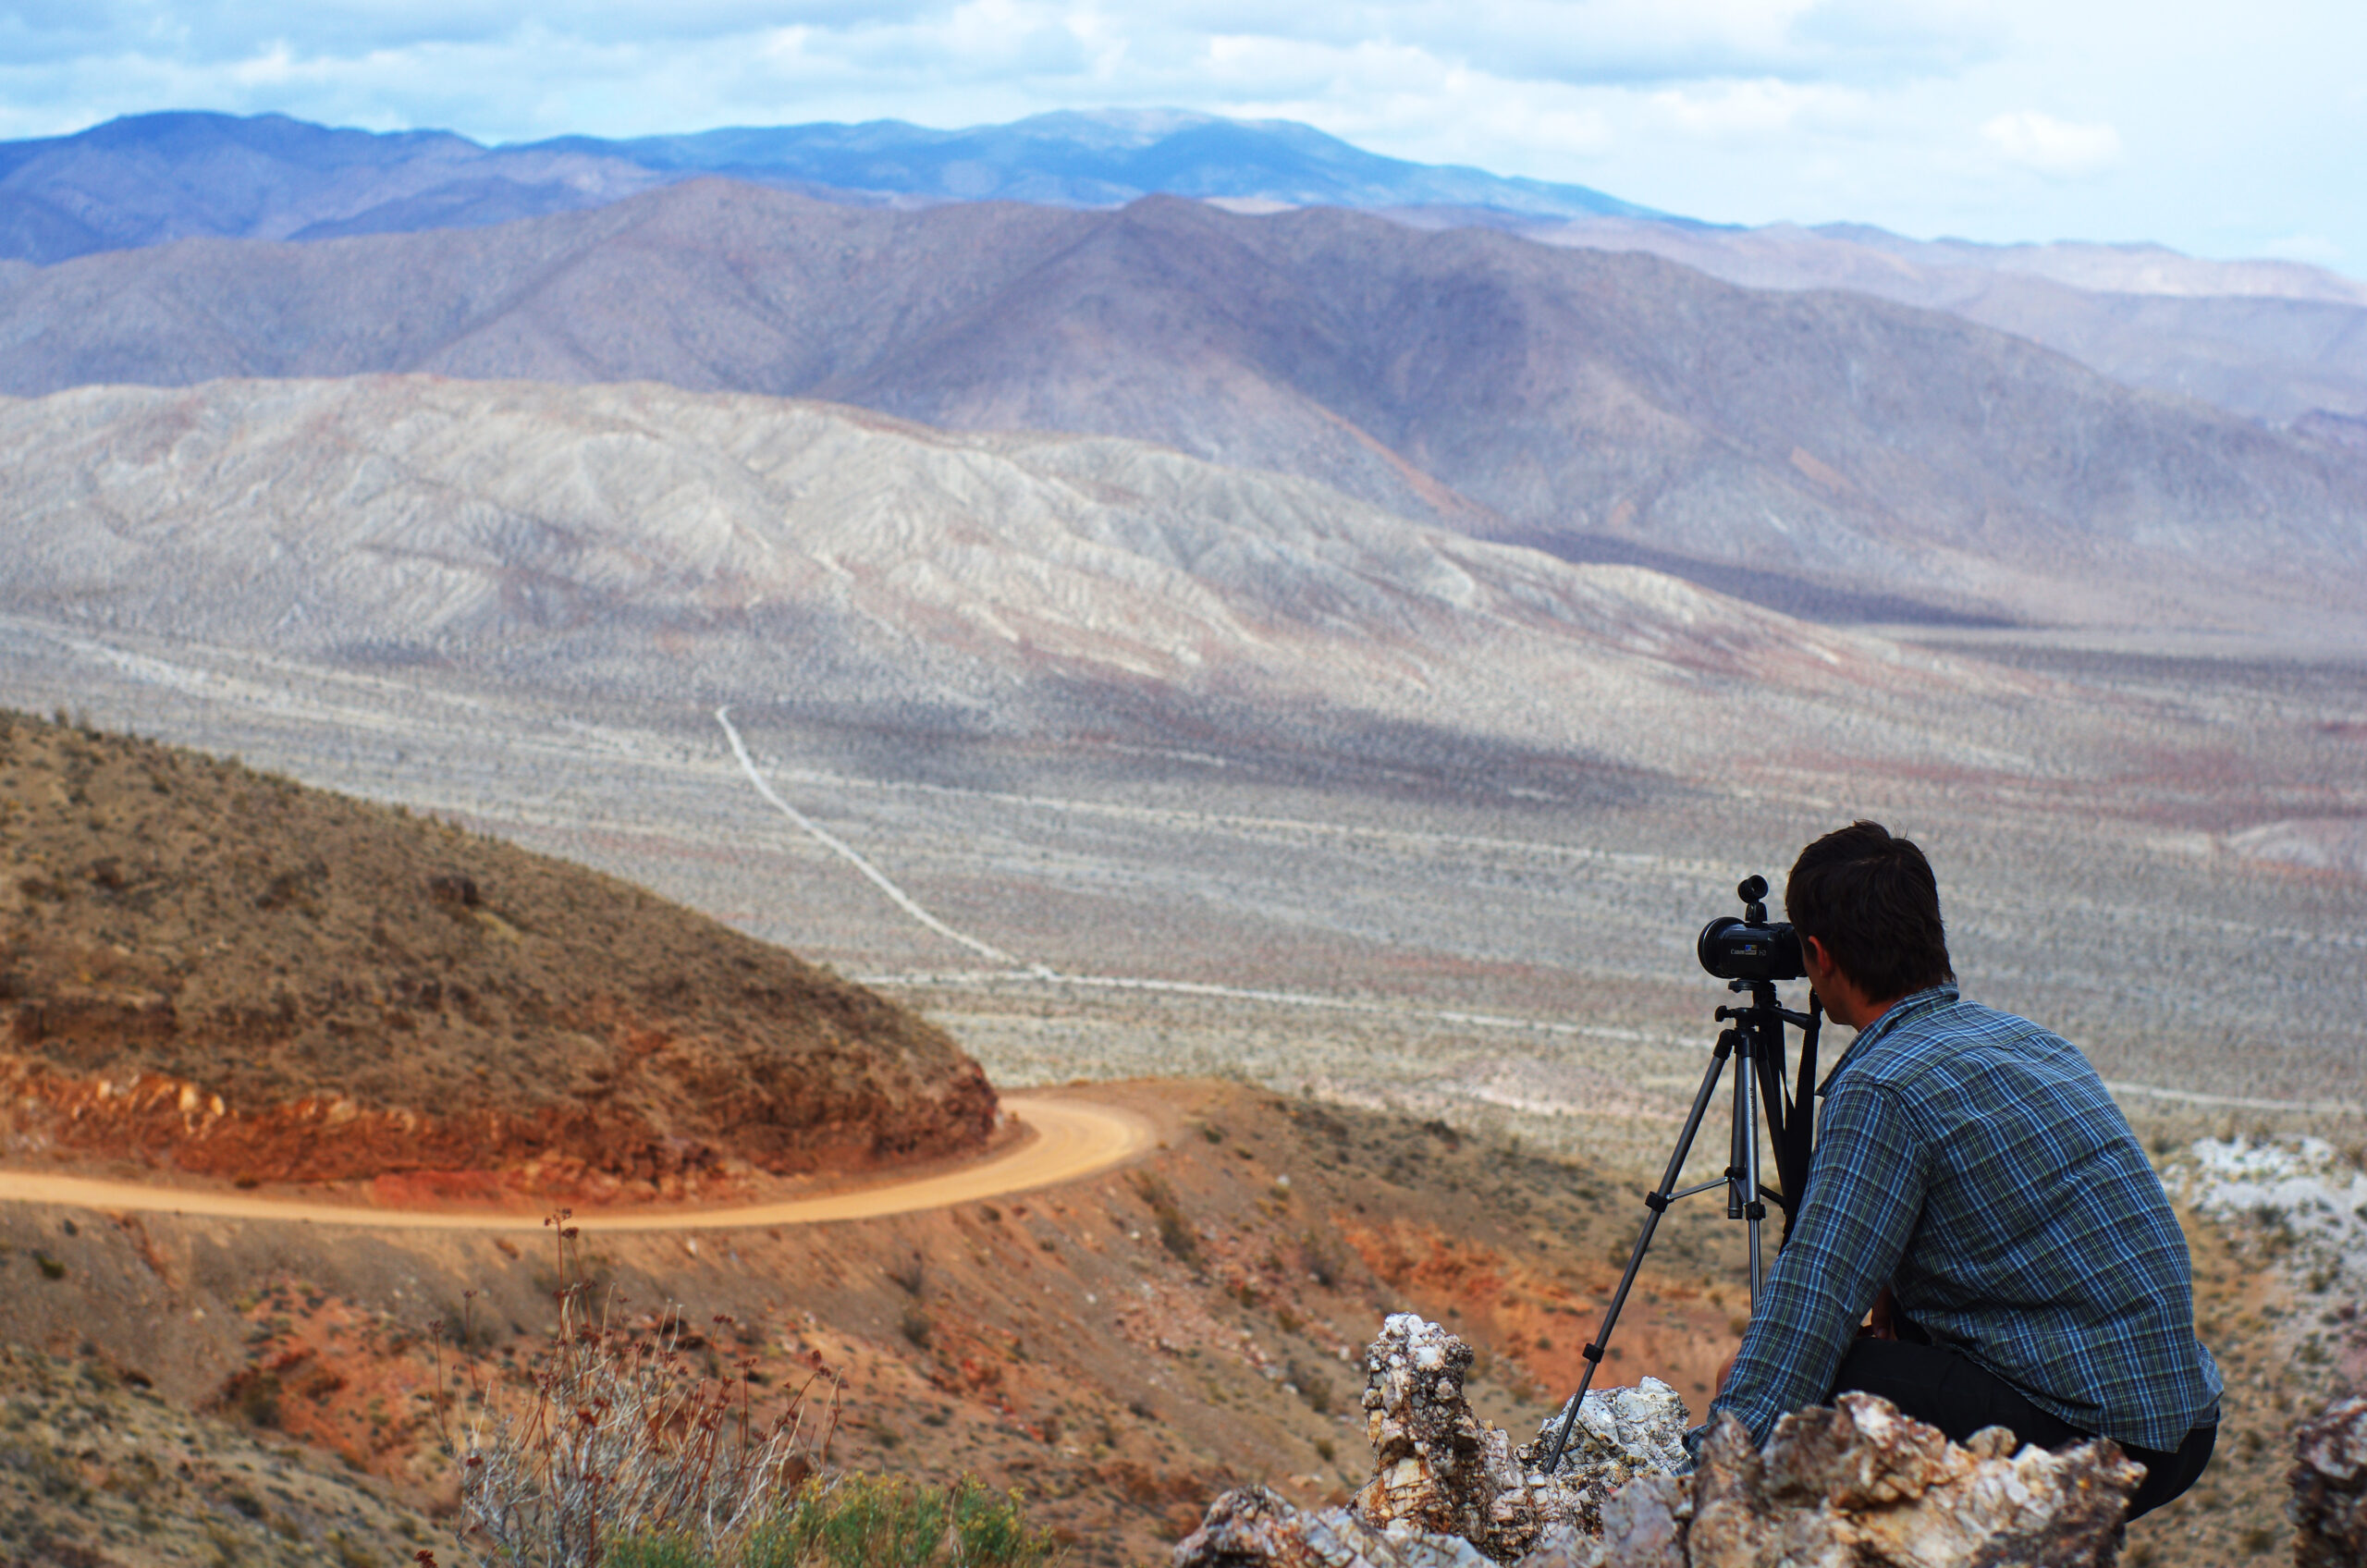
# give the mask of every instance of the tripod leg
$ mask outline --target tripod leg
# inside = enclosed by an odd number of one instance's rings
[[[1763,1285],[1761,1224],[1766,1207],[1760,1194],[1760,1179],[1758,1117],[1754,1104],[1758,1064],[1755,1041],[1748,1040],[1737,1053],[1737,1074],[1735,1084],[1735,1163],[1741,1196],[1740,1214],[1748,1222],[1749,1293],[1754,1311]]]
[[[1751,1103],[1753,1058],[1747,1035],[1740,1041],[1736,1054],[1734,1098],[1730,1118],[1729,1159],[1724,1174],[1727,1182],[1727,1219],[1743,1219],[1745,1207],[1752,1194],[1746,1184],[1754,1111]]]
[[[1551,1476],[1558,1467],[1582,1402],[1600,1364],[1615,1324],[1654,1234],[1660,1216],[1665,1212],[1728,1057],[1736,1053],[1737,1033],[1730,1029],[1721,1035],[1659,1186],[1646,1196],[1647,1214],[1621,1279],[1595,1338],[1581,1352],[1588,1364],[1576,1392],[1571,1397],[1549,1454],[1545,1473]]]
[[[1765,1208],[1763,1201],[1754,1197],[1745,1209],[1748,1251],[1749,1295],[1754,1311],[1763,1287],[1762,1224]],[[1755,1136],[1748,1165],[1751,1188],[1756,1192],[1760,1175]]]

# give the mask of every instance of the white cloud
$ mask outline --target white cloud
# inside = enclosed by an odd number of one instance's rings
[[[1831,128],[1855,117],[1851,111],[1863,98],[1853,89],[1768,80],[1696,84],[1653,92],[1647,100],[1652,117],[1661,128],[1707,141],[1760,138],[1790,131],[1810,117]]]
[[[1980,127],[1982,138],[2009,162],[2051,177],[2075,177],[2095,174],[2119,162],[2124,152],[2119,132],[2110,124],[2083,124],[2063,120],[2039,111],[2022,111],[1996,116]]]
[[[1327,0],[1281,6],[1263,0],[616,0],[557,8],[525,0],[0,0],[0,58],[18,62],[163,54],[185,63],[244,61],[281,47],[299,56],[355,58],[424,45],[497,44],[533,34],[595,45],[701,46],[794,28],[852,54],[868,54],[882,41],[950,41],[982,23],[1122,42],[1134,63],[1155,69],[1196,56],[1208,40],[1231,36],[1321,51],[1369,45],[1417,51],[1447,68],[1467,68],[1514,80],[1588,84],[1764,77],[1795,80],[1951,73],[1994,53],[2003,35],[1994,0]]]
[[[2272,238],[2259,246],[2259,253],[2266,257],[2311,263],[2324,266],[2338,266],[2345,259],[2344,248],[2322,234],[2298,233]]]

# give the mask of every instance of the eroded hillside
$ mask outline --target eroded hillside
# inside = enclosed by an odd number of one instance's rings
[[[182,1170],[249,1182],[416,1177],[449,1196],[529,1191],[618,1199],[671,1194],[746,1173],[840,1172],[977,1149],[993,1128],[996,1099],[981,1071],[945,1035],[869,991],[623,883],[394,809],[345,799],[185,751],[0,712],[0,1063],[11,1086],[13,1158],[129,1156]]]
[[[934,712],[985,729],[1099,733],[1153,723],[1202,737],[1386,723],[1488,736],[1624,766],[1690,771],[1772,724],[1853,759],[1928,761],[1961,753],[1961,735],[2013,733],[2042,683],[1791,619],[1633,566],[1579,565],[1410,521],[1306,480],[1227,468],[1136,441],[946,433],[846,407],[665,388],[474,383],[411,377],[217,384],[185,391],[94,387],[0,409],[0,463],[12,472],[6,512],[22,547],[0,563],[0,606],[47,618],[391,671],[456,669],[572,702],[594,691],[674,704],[686,695],[843,714],[865,725]],[[2036,722],[2096,723],[2041,702]]]

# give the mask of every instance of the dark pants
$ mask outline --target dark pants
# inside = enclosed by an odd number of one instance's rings
[[[2092,1437],[2033,1404],[2016,1389],[1957,1351],[1934,1344],[1870,1339],[1855,1340],[1840,1368],[1833,1392],[1859,1391],[1882,1396],[1906,1414],[1936,1427],[1959,1443],[1987,1426],[2011,1428],[2020,1444],[2057,1449]],[[2182,1495],[2201,1474],[2213,1452],[2217,1429],[2214,1424],[2196,1427],[2173,1453],[2120,1444],[2128,1457],[2145,1467],[2147,1476],[2130,1501],[2127,1517],[2135,1518]]]

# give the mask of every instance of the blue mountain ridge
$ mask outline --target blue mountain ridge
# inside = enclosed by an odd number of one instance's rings
[[[1053,205],[1110,206],[1150,194],[1360,208],[1408,205],[1467,205],[1541,217],[1666,215],[1585,187],[1503,177],[1468,166],[1421,165],[1372,153],[1306,125],[1282,120],[1243,121],[1173,110],[1054,112],[1007,124],[941,131],[900,121],[723,129],[694,134],[616,141],[574,137],[521,145],[516,150],[569,151],[625,158],[649,168],[766,179],[784,177],[836,188],[959,200],[1015,199]]]
[[[1007,125],[938,130],[900,121],[740,128],[619,141],[578,136],[489,146],[441,130],[383,132],[324,127],[281,116],[178,111],[122,117],[66,136],[0,143],[0,257],[45,264],[92,251],[140,247],[198,236],[300,239],[484,225],[602,204],[657,185],[710,174],[873,205],[1001,199],[1067,207],[1114,207],[1152,193],[1294,206],[1392,207],[1448,206],[1527,219],[1662,214],[1588,189],[1387,158],[1293,121],[1241,121],[1174,110],[1049,113]]]

